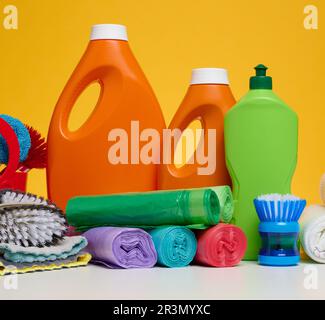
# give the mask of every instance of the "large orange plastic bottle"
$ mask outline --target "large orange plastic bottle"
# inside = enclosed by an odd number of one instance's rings
[[[137,126],[140,133],[147,128],[157,129],[160,134],[165,126],[163,116],[157,100],[146,78],[131,51],[127,39],[127,33],[124,25],[94,25],[91,36],[91,40],[85,53],[72,75],[61,95],[53,113],[48,135],[48,167],[47,172],[48,194],[51,200],[64,209],[68,200],[73,196],[82,195],[108,194],[113,193],[149,191],[157,189],[157,164],[145,164],[140,161],[131,163],[131,146],[137,144],[139,137],[131,137],[131,124]],[[68,127],[69,115],[77,99],[86,88],[95,81],[101,85],[101,93],[96,106],[86,122],[77,131],[71,132]],[[128,148],[127,158],[117,164],[109,159],[109,149],[119,141],[118,135],[114,134],[116,141],[108,138],[112,129],[122,129],[127,134]],[[139,151],[145,143],[140,141]]]
[[[161,164],[159,171],[159,189],[170,189],[191,188],[212,186],[231,185],[231,180],[228,173],[225,162],[224,135],[224,117],[227,111],[236,103],[229,85],[227,70],[214,68],[193,69],[191,84],[185,97],[170,125],[169,129],[179,129],[183,132],[194,120],[199,120],[204,131],[204,137],[199,144],[203,149],[205,155],[215,153],[212,160],[215,162],[213,172],[213,164],[209,164],[211,169],[204,172],[199,172],[199,168],[208,168],[208,164],[200,164],[195,152],[191,162],[186,163],[183,167],[177,167],[173,161],[169,164]],[[208,129],[215,130],[216,136],[215,143],[212,147],[208,145]],[[171,159],[174,159],[175,153],[173,147],[171,150]]]

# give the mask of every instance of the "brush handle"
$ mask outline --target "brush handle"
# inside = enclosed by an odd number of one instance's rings
[[[262,246],[259,255],[258,259],[259,263],[263,265],[278,266],[283,266],[296,265],[299,261],[299,251],[297,246],[297,242],[299,233],[299,226],[298,222],[291,222],[287,223],[281,222],[264,222],[259,224],[259,230],[262,241]]]
[[[8,146],[8,151],[9,157],[7,166],[0,176],[0,188],[4,188],[10,185],[16,173],[17,168],[19,164],[20,150],[19,142],[17,137],[14,131],[8,123],[0,117],[0,133],[6,141]]]

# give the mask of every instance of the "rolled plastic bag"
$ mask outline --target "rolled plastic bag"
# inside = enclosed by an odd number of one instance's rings
[[[184,267],[190,264],[194,258],[196,253],[197,245],[197,241],[193,232],[189,229],[185,227],[173,226],[168,227],[163,227],[155,229],[150,232],[157,252],[158,260],[159,265],[168,267],[173,268],[180,267]]]
[[[154,228],[158,226],[175,225],[187,226],[196,229],[205,229],[210,226],[215,225],[219,222],[220,204],[216,193],[210,189],[199,189],[197,190],[186,190],[164,191],[137,193],[116,194],[101,196],[88,196],[76,197],[69,200],[66,210],[66,214],[69,224],[75,227],[77,231],[84,231],[94,227],[109,226],[123,226],[145,228]]]
[[[302,216],[299,221],[301,227],[300,236],[300,242],[302,246],[304,251],[309,258],[319,263],[325,263],[325,206],[319,205],[311,205],[305,209]]]
[[[232,267],[238,264],[243,259],[247,246],[247,239],[243,231],[239,228],[232,225],[220,223],[220,224],[207,230],[198,232],[197,237],[198,245],[195,260],[197,263],[209,266],[218,267]]]
[[[151,268],[157,263],[157,255],[151,236],[143,230],[135,228],[100,227],[89,230],[82,235],[89,241],[86,250],[93,256],[92,263],[104,265],[109,268]]]
[[[232,191],[230,187],[228,186],[214,186],[216,187],[197,188],[193,188],[189,190],[203,190],[208,188],[215,192],[218,198],[220,207],[220,211],[219,213],[220,217],[220,221],[226,223],[230,223],[233,217],[234,209],[234,203]]]
[[[211,188],[216,194],[218,198],[220,205],[220,221],[226,223],[230,223],[233,217],[234,209],[234,203],[232,191],[230,187],[228,186],[218,186],[216,187],[211,187]]]

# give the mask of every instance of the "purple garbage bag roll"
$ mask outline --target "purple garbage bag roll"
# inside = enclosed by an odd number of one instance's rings
[[[151,268],[157,263],[157,255],[153,241],[150,235],[142,229],[134,228],[104,227],[100,227],[89,230],[83,234],[86,238],[88,242],[87,251],[93,256],[92,263],[103,265],[110,268]]]

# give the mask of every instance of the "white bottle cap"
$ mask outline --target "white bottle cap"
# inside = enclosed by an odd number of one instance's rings
[[[93,25],[90,39],[93,40],[108,39],[121,40],[128,41],[127,30],[125,26],[124,25],[110,24],[99,24],[94,26]]]
[[[199,68],[197,69],[193,69],[192,74],[191,85],[200,84],[222,84],[229,85],[228,74],[227,70],[226,69],[216,68]]]

